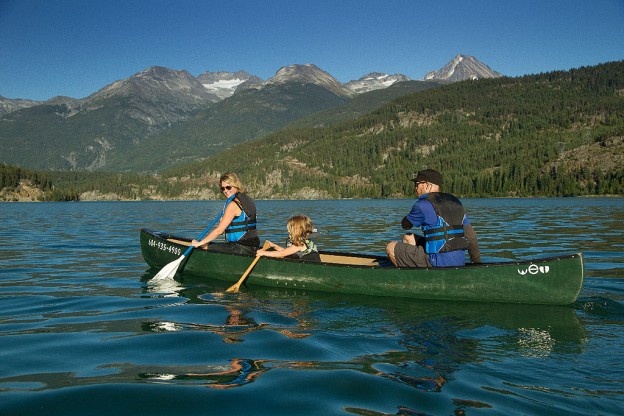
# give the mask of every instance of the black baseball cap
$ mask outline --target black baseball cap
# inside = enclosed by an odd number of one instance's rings
[[[416,182],[427,182],[438,185],[438,186],[442,186],[442,175],[437,171],[433,169],[426,169],[420,171],[415,175],[411,181]]]

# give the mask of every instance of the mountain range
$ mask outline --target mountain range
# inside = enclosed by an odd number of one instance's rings
[[[335,113],[349,118],[374,109],[389,100],[419,89],[431,88],[460,80],[500,77],[499,73],[493,71],[473,57],[459,55],[440,70],[430,72],[422,81],[413,81],[401,74],[370,73],[357,80],[342,84],[328,73],[311,64],[286,66],[279,69],[274,76],[265,81],[244,71],[234,72],[206,72],[196,77],[184,70],[176,70],[155,66],[140,72],[127,79],[116,81],[85,98],[57,97],[44,102],[0,97],[0,145],[3,149],[1,162],[34,169],[57,170],[155,171],[208,157],[237,144],[256,139],[319,112],[352,104],[357,110]]]

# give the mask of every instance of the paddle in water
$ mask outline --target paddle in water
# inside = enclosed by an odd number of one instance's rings
[[[152,279],[159,280],[174,277],[181,263],[185,258],[189,254],[190,254],[194,247],[191,245],[179,258],[169,263],[162,268]],[[222,216],[225,210],[225,208],[210,224],[204,231],[201,235],[197,240],[200,241],[203,239],[212,227]],[[232,200],[237,196],[235,194],[226,201],[225,206]]]
[[[237,293],[239,290],[241,285],[253,269],[255,265],[261,257],[260,255],[257,255],[250,265],[238,281],[227,289],[226,292],[232,292]],[[263,246],[262,249],[266,251],[269,247],[269,242],[265,241]]]

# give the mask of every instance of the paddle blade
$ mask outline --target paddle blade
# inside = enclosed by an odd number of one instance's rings
[[[170,278],[174,277],[180,264],[184,258],[184,255],[169,263],[162,268],[153,278],[154,280],[158,280]]]
[[[256,257],[248,268],[238,281],[227,289],[226,292],[231,292],[235,293],[239,292],[240,287],[252,270],[260,258],[260,256],[256,256]]]
[[[231,286],[226,290],[226,292],[231,293],[238,293],[241,285],[242,281],[240,281]]]

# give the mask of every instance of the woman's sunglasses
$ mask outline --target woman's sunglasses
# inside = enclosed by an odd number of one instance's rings
[[[226,190],[230,190],[234,187],[230,185],[226,185],[228,186],[222,187],[220,188],[222,192]]]

